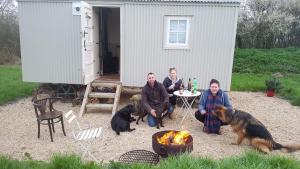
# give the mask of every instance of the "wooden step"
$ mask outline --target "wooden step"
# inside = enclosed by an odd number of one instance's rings
[[[117,106],[119,105],[120,96],[121,94],[122,86],[120,83],[118,86],[117,84],[116,92],[115,96],[114,103],[112,111],[112,117],[114,115],[117,110]]]
[[[83,101],[80,109],[79,116],[80,117],[84,116],[83,115],[86,111],[86,105],[88,102],[88,94],[90,93],[91,89],[91,83],[89,83],[86,88],[86,89]]]
[[[115,87],[119,84],[112,83],[98,82],[93,82],[92,85],[94,87],[109,87],[110,88]]]
[[[94,98],[115,98],[115,93],[110,93],[96,92],[93,92],[89,93],[89,95],[90,99],[91,97]]]
[[[87,109],[96,109],[108,111],[112,111],[112,116],[116,111],[119,103],[122,87],[122,83],[120,82],[108,82],[95,81],[93,82],[88,84],[84,97],[82,105],[80,111],[79,115],[81,118],[83,114],[86,113]],[[112,104],[92,103],[88,103],[88,99],[90,98],[105,98],[114,99],[114,103]],[[96,92],[92,92],[92,87],[103,87],[116,88],[115,93],[105,92],[106,91]]]
[[[108,110],[112,110],[113,108],[113,104],[94,104],[90,103],[86,105],[86,108],[89,109],[95,109]]]
[[[123,84],[119,81],[117,81],[111,80],[112,81],[108,80],[104,80],[106,81],[100,80],[96,79],[98,80],[94,80],[93,83],[113,83],[118,85]]]

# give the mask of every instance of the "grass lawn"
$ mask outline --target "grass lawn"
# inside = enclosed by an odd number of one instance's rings
[[[276,72],[292,74],[300,74],[300,48],[283,48],[261,49],[255,49],[235,49],[234,61],[233,66],[233,72],[238,73],[256,73],[260,74],[271,73],[276,73]]]
[[[277,156],[270,156],[264,155],[254,151],[250,151],[243,155],[242,156],[227,158],[219,160],[213,160],[208,158],[202,157],[193,157],[189,155],[184,155],[176,157],[169,158],[161,161],[159,165],[155,166],[140,164],[127,165],[116,162],[111,162],[108,164],[96,164],[92,162],[83,163],[79,157],[72,155],[58,155],[54,156],[50,162],[35,161],[30,159],[24,160],[15,160],[4,156],[0,157],[0,163],[1,169],[242,169],[276,169],[300,169],[300,161],[295,159]]]
[[[294,105],[300,106],[300,74],[293,74],[295,75],[286,76],[288,77],[283,77],[281,80],[283,83],[284,88],[281,90],[279,94],[284,98],[292,101],[290,102]]]
[[[233,73],[232,79],[231,90],[236,91],[259,91],[264,92],[266,88],[265,85],[265,80],[271,77],[271,75],[263,74],[259,74],[239,73]],[[291,104],[298,106],[300,106],[300,74],[293,74],[289,75],[286,75],[278,79],[282,82],[283,87],[284,88],[279,91],[278,96],[283,98],[286,99],[290,100]]]
[[[13,101],[19,98],[30,95],[35,87],[37,87],[37,83],[27,83],[22,81],[22,77],[21,68],[19,67],[5,67],[1,66],[0,69],[0,96],[0,105],[1,105],[10,101]]]
[[[272,49],[235,49],[235,52],[233,68],[233,73],[231,86],[231,90],[236,91],[259,91],[264,92],[266,88],[265,85],[265,80],[270,78],[272,74],[276,73],[280,73],[283,77],[279,78],[282,83],[284,88],[280,92],[279,90],[278,96],[289,100],[294,105],[300,106],[300,48],[276,48]]]
[[[264,74],[259,74],[241,73],[233,73],[232,77],[231,86],[231,90],[236,91],[264,91],[266,87],[265,86],[265,79],[266,79],[272,76]]]

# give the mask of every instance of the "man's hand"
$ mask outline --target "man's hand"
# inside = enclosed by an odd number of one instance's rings
[[[150,112],[153,117],[156,117],[156,111],[153,109],[152,108]]]

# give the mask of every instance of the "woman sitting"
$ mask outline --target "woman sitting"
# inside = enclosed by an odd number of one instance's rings
[[[164,79],[163,84],[169,94],[169,101],[167,114],[169,114],[169,117],[172,119],[174,119],[176,115],[175,116],[174,110],[176,103],[177,96],[173,94],[174,91],[179,90],[181,85],[182,85],[183,88],[182,80],[180,80],[177,76],[177,72],[175,68],[170,68],[169,71],[169,76]]]
[[[207,133],[211,133],[220,134],[220,125],[224,125],[217,117],[212,115],[212,113],[214,110],[216,105],[223,105],[227,107],[228,108],[232,108],[232,107],[228,98],[227,94],[220,89],[220,84],[218,80],[214,79],[213,78],[210,82],[210,86],[208,90],[204,91],[204,92],[200,100],[199,108],[197,112],[196,111],[195,116],[200,122],[204,123],[203,131]]]

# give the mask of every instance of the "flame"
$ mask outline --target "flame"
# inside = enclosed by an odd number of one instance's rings
[[[190,135],[188,131],[181,131],[177,132],[175,131],[171,131],[166,133],[161,137],[157,137],[157,141],[161,144],[169,145],[170,144],[177,144],[182,145],[186,144],[187,140]]]

